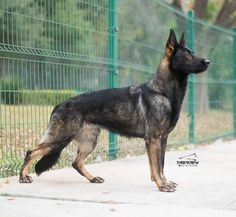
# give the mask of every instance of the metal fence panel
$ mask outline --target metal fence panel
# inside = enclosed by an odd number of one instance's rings
[[[188,92],[184,102],[179,123],[170,136],[170,147],[177,147],[184,144],[206,142],[221,137],[230,137],[234,135],[235,117],[235,72],[235,32],[214,26],[196,19],[194,20],[172,8],[162,1],[156,0],[119,0],[117,10],[108,6],[116,1],[113,0],[0,0],[0,21],[1,25],[0,40],[0,77],[0,176],[4,177],[18,174],[26,150],[35,147],[47,126],[50,113],[55,105],[68,98],[84,92],[104,89],[113,86],[124,86],[143,83],[152,77],[163,54],[163,50],[169,33],[169,29],[173,27],[179,37],[182,32],[189,34],[189,22],[195,31],[194,38],[188,37],[187,44],[193,43],[196,54],[208,57],[211,61],[211,65],[207,73],[197,76],[191,80],[194,93]],[[112,153],[119,157],[144,153],[144,145],[142,140],[119,137],[115,139],[104,130],[100,135],[96,151],[87,160],[91,162],[109,159]],[[72,144],[64,151],[56,168],[69,166],[76,154],[76,146]],[[109,17],[112,13],[117,15],[118,29],[115,29],[115,35],[109,28]],[[117,44],[114,53],[109,53],[109,41],[116,36]],[[110,70],[116,78],[116,84],[111,84]]]

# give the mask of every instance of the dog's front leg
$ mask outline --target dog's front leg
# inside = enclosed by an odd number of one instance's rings
[[[166,149],[167,143],[167,137],[163,137],[161,140],[161,162],[160,175],[163,180],[173,187],[176,188],[178,184],[172,181],[167,180],[164,174],[164,170],[165,156]]]
[[[175,190],[175,188],[170,185],[164,180],[161,177],[160,173],[162,165],[161,164],[162,158],[163,154],[162,156],[161,140],[152,138],[153,139],[146,139],[146,147],[149,159],[151,175],[152,178],[155,182],[160,191],[169,192],[174,192]]]

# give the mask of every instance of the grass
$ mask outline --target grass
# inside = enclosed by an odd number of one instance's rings
[[[20,106],[6,105],[0,105],[0,113],[1,117],[0,124],[0,175],[6,170],[11,175],[17,173],[22,162],[26,150],[31,149],[37,145],[40,137],[46,128],[53,106],[19,105]],[[196,141],[199,142],[205,141],[211,138],[216,138],[225,133],[232,133],[233,125],[232,113],[223,111],[211,110],[209,112],[204,114],[198,113],[196,115],[196,123],[195,127],[196,131]],[[189,122],[187,113],[183,112],[176,127],[169,136],[169,149],[175,149],[183,145],[188,145],[188,126]],[[123,157],[129,155],[136,155],[143,154],[145,151],[144,141],[141,139],[130,139],[122,137],[118,137],[119,145],[119,157]],[[87,162],[94,162],[108,159],[108,135],[107,131],[103,130],[98,139],[98,145],[95,152],[92,153],[87,160]],[[76,154],[76,145],[70,145],[65,150],[57,167],[62,167],[70,165]]]

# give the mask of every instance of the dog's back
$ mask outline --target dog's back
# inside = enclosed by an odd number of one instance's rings
[[[71,123],[75,117],[76,121],[75,125],[81,125],[81,122],[78,121],[78,116],[80,116],[83,124],[94,124],[110,130],[117,133],[130,137],[144,137],[144,123],[147,116],[147,99],[144,100],[145,95],[144,93],[148,91],[145,83],[144,85],[127,87],[123,88],[108,89],[89,93],[82,94],[79,96],[74,97],[62,103],[55,108],[51,117],[52,121],[55,115],[56,117],[61,116],[61,120]]]

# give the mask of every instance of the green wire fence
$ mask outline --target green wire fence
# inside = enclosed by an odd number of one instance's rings
[[[191,143],[205,143],[220,138],[230,138],[236,135],[236,84],[236,31],[224,29],[193,18],[195,13],[183,14],[159,0],[30,0],[0,0],[0,22],[1,26],[0,39],[0,141],[0,176],[4,177],[18,174],[26,150],[35,147],[47,126],[50,113],[55,105],[68,98],[85,92],[108,88],[144,83],[153,76],[161,59],[170,28],[174,28],[177,34],[186,33],[188,46],[194,50],[197,55],[206,57],[212,61],[208,72],[189,78],[189,90],[185,99],[180,119],[176,128],[171,134],[169,140],[169,147],[173,148]],[[103,131],[100,135],[96,151],[88,158],[88,162],[95,162],[124,156],[141,154],[145,152],[143,141],[139,139],[128,139]],[[56,168],[69,166],[76,154],[76,146],[72,144],[66,148]]]

